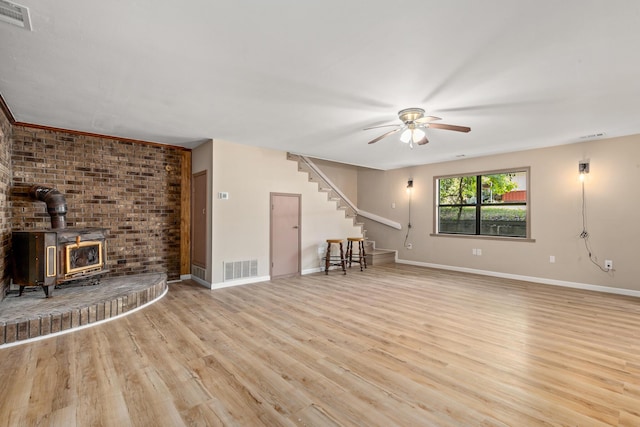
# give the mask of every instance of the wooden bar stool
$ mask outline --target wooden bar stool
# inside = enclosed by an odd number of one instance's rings
[[[325,274],[329,275],[328,274],[329,269],[330,265],[341,266],[344,273],[342,273],[346,275],[346,259],[344,255],[342,239],[327,239],[327,249],[325,257]],[[339,245],[339,255],[331,256],[332,246],[334,244]]]
[[[363,266],[367,269],[366,259],[366,255],[364,247],[364,238],[360,237],[348,237],[347,240],[347,262],[350,269],[353,262],[359,263],[361,271],[363,271]],[[354,261],[353,246],[353,242],[358,242],[358,251],[356,254],[356,258]]]

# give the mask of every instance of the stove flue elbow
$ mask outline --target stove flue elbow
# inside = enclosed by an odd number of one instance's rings
[[[47,207],[47,211],[50,216],[52,229],[61,229],[66,227],[67,204],[64,195],[54,188],[35,185],[30,188],[29,193],[32,198],[38,200],[45,202]]]

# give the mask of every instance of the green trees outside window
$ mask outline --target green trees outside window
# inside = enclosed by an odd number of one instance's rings
[[[528,196],[527,192],[528,170],[522,169],[470,175],[441,177],[436,178],[437,200],[437,234],[459,234],[516,237],[527,238],[527,208]]]

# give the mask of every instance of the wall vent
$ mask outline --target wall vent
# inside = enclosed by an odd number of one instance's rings
[[[581,136],[580,135],[580,139],[591,139],[598,138],[602,137],[606,135],[605,132],[601,132],[597,133],[587,135]]]
[[[0,0],[0,21],[6,22],[26,29],[30,31],[32,30],[31,21],[28,8],[24,6],[4,0]]]
[[[257,277],[258,271],[257,260],[244,260],[246,261],[225,262],[223,263],[224,271],[224,281],[233,280],[250,277]]]
[[[206,270],[200,267],[193,265],[191,267],[191,274],[196,277],[203,280],[206,280]]]

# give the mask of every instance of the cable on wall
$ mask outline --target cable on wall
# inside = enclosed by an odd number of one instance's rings
[[[585,247],[589,257],[589,260],[602,271],[608,273],[614,270],[611,268],[602,267],[598,262],[597,257],[593,253],[589,239],[590,236],[587,230],[587,216],[586,203],[585,188],[584,175],[589,173],[589,163],[579,162],[579,168],[581,184],[581,204],[582,226],[582,231],[579,237],[584,240]]]
[[[403,247],[405,247],[406,248],[409,235],[412,226],[411,223],[411,207],[413,188],[413,181],[410,177],[407,184],[407,189],[409,193],[408,214],[408,219],[407,232],[405,238]]]

